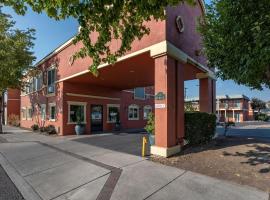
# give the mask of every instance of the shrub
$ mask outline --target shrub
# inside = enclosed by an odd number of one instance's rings
[[[51,125],[50,125],[46,127],[45,128],[46,132],[51,135],[52,134],[56,134],[57,133],[56,130],[55,126]]]
[[[211,114],[200,112],[186,112],[185,115],[185,135],[184,139],[191,145],[198,145],[205,144],[211,141],[211,140],[214,136],[216,131],[216,116],[215,114]]]
[[[34,132],[35,131],[39,130],[39,126],[36,124],[35,124],[31,126],[31,128]]]
[[[42,126],[44,127],[40,127],[40,130],[39,128],[40,132],[46,132],[46,127]]]
[[[155,124],[154,121],[154,115],[151,111],[148,115],[147,120],[148,118],[147,123],[145,127],[145,130],[149,133],[153,135],[154,135]]]
[[[269,116],[263,113],[259,113],[261,114],[256,115],[255,119],[261,121],[269,121],[270,117],[269,119]]]
[[[20,120],[19,116],[14,114],[10,114],[8,117],[8,123],[9,125],[19,127],[20,125]]]

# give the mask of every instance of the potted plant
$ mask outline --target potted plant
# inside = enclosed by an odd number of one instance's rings
[[[145,127],[146,132],[147,131],[149,139],[149,142],[151,146],[155,145],[155,132],[154,134],[155,130],[154,117],[154,115],[151,111],[148,115],[147,119],[147,123]]]
[[[77,116],[77,122],[75,127],[75,131],[77,135],[81,135],[85,133],[85,125],[83,124],[81,119],[80,116]]]

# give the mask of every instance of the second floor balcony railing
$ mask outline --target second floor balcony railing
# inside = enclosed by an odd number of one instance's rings
[[[227,110],[232,109],[243,109],[243,104],[239,103],[227,103],[229,104],[223,103],[219,103],[219,105],[218,107],[218,102],[217,105],[217,109],[219,107],[219,109],[229,109]]]

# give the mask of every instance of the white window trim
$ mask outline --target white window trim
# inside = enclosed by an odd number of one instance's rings
[[[46,121],[47,117],[47,115],[46,104],[41,104],[40,107],[40,115],[41,121]],[[42,108],[45,108],[45,119],[43,119],[42,112]]]
[[[27,118],[27,112],[26,114],[27,110],[26,107],[21,107],[21,116],[22,120],[26,120]],[[22,110],[25,110],[25,117],[23,117],[22,112]]]
[[[145,87],[143,87],[144,93],[144,98],[136,97],[135,94],[136,94],[135,89],[137,88],[134,88],[133,92],[135,93],[133,95],[134,99],[141,100],[145,100],[146,98],[146,94]]]
[[[36,92],[40,91],[41,89],[42,91],[43,85],[43,75],[41,71],[39,74],[37,74],[36,78],[35,76],[36,80],[36,84],[35,82],[36,86]],[[39,89],[38,86],[38,81],[40,78],[40,84],[41,84]]]
[[[46,69],[48,70],[56,69],[56,63],[52,63],[54,64],[50,64],[52,65]]]
[[[26,118],[28,121],[32,121],[33,119],[33,111],[32,107],[27,107],[26,112]],[[32,112],[32,116],[31,117],[27,116],[29,115],[29,111],[31,108]]]
[[[46,87],[47,91],[47,96],[46,94],[47,98],[49,96],[55,96],[56,90],[56,66],[57,65],[53,64],[48,68],[47,67],[47,79],[46,83],[47,89]],[[49,76],[48,75],[49,75],[49,71],[53,71],[51,70],[55,70],[55,79],[54,88],[54,92],[52,93],[48,93],[49,86],[48,83]]]
[[[49,103],[49,121],[56,121],[56,103],[55,102],[53,103]],[[51,119],[51,107],[55,107],[55,119]]]
[[[71,122],[70,117],[70,106],[73,105],[77,105],[84,106],[84,122],[81,123],[86,124],[87,124],[86,118],[87,116],[86,117],[87,102],[81,102],[69,101],[67,102],[68,104],[68,123],[66,124],[76,124],[76,122]]]
[[[144,116],[145,110],[146,109],[150,109],[152,113],[153,109],[151,105],[145,105],[143,108],[143,116],[144,120],[147,120],[147,117]]]
[[[128,106],[128,120],[132,121],[139,120],[139,114],[140,116],[139,112],[140,112],[139,106],[135,104],[132,104]],[[130,118],[129,113],[130,108],[137,108],[138,110],[138,114],[137,118]]]
[[[109,112],[109,108],[111,107],[115,107],[119,108],[119,115],[120,113],[120,104],[107,104],[107,123],[116,123],[112,121],[109,121],[109,115],[108,117]]]

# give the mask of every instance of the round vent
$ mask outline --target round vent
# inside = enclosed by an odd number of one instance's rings
[[[176,25],[179,32],[182,33],[184,32],[184,24],[183,20],[181,16],[177,16],[176,19]]]

